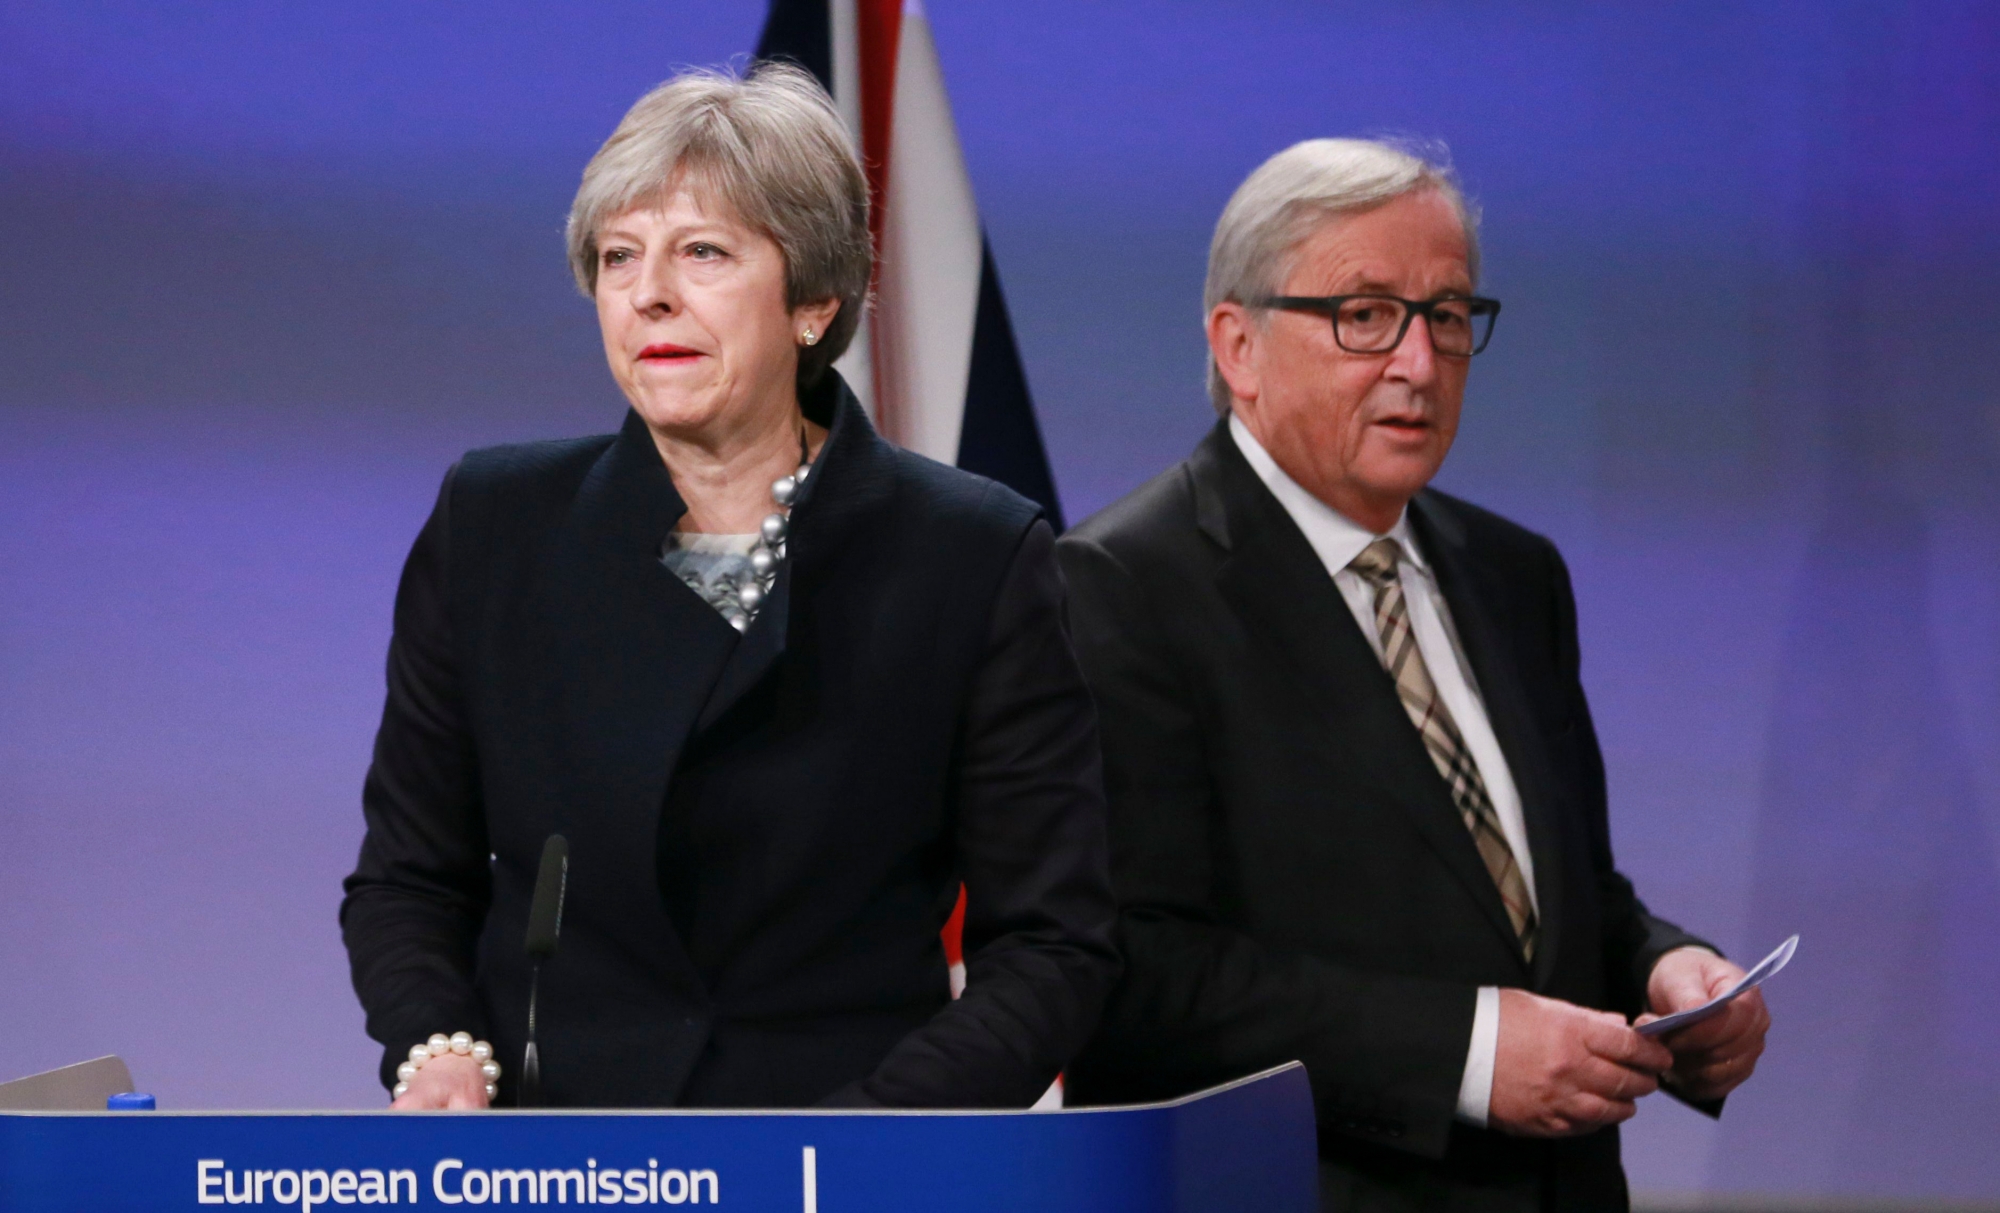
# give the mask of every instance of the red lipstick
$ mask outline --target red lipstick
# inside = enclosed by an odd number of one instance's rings
[[[680,359],[701,356],[700,351],[670,343],[658,343],[646,347],[638,354],[639,360],[663,360]]]

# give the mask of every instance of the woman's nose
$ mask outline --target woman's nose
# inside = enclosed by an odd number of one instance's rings
[[[678,310],[678,289],[669,264],[664,261],[649,260],[641,266],[632,299],[633,305],[637,310],[670,315]]]

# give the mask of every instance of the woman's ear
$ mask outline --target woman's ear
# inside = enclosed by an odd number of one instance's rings
[[[815,344],[824,337],[842,305],[841,299],[835,297],[822,301],[803,305],[793,310],[792,317],[796,338],[803,344]],[[809,338],[805,335],[809,332],[813,335]]]
[[[1206,327],[1208,340],[1220,374],[1237,400],[1254,404],[1261,389],[1254,356],[1259,332],[1247,308],[1235,301],[1226,301],[1217,305],[1209,315]]]

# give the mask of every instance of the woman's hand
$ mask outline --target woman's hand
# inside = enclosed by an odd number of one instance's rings
[[[391,1110],[480,1110],[489,1107],[485,1089],[486,1080],[477,1061],[466,1055],[447,1053],[426,1061],[409,1082],[409,1089],[390,1105]]]

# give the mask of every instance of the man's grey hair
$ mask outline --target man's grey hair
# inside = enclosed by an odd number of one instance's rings
[[[765,62],[744,76],[708,69],[687,70],[650,91],[632,107],[586,168],[567,220],[568,256],[578,287],[586,297],[594,297],[599,263],[597,232],[606,221],[644,202],[659,201],[684,188],[704,207],[725,207],[776,242],[784,257],[788,309],[837,297],[842,305],[818,344],[800,349],[799,383],[808,387],[846,350],[860,321],[873,269],[867,181],[847,130],[826,92],[809,73],[793,65]]]
[[[1479,273],[1478,212],[1465,198],[1443,145],[1398,140],[1314,139],[1295,144],[1266,160],[1238,187],[1223,211],[1212,240],[1204,292],[1204,317],[1222,302],[1247,303],[1282,292],[1300,246],[1328,219],[1372,209],[1400,196],[1433,189],[1446,196],[1463,223],[1468,249],[1468,270],[1476,285]],[[1217,414],[1228,412],[1232,397],[1211,352],[1206,382]]]

